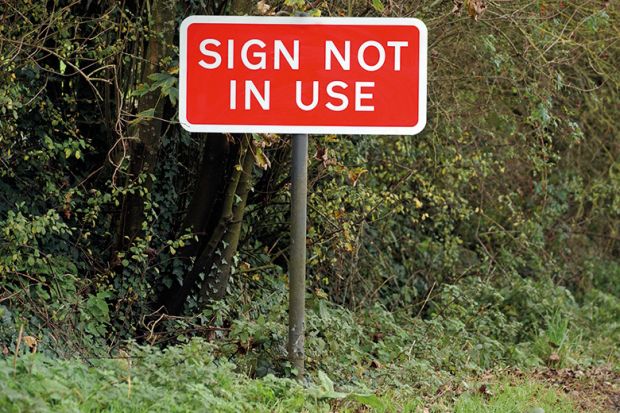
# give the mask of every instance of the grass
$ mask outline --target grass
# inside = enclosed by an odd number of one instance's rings
[[[292,380],[271,375],[254,379],[236,372],[233,363],[219,361],[212,355],[213,345],[196,338],[185,345],[174,346],[162,351],[152,347],[135,347],[131,360],[123,357],[90,361],[53,359],[43,355],[24,355],[15,360],[11,357],[0,359],[0,411],[8,413],[23,412],[179,412],[203,411],[224,412],[326,412],[333,411],[350,412],[369,411],[386,412],[399,411],[403,412],[514,413],[542,412],[549,413],[571,413],[580,411],[573,400],[556,387],[550,387],[533,378],[512,379],[507,376],[490,379],[490,385],[471,385],[466,392],[445,391],[439,398],[431,395],[404,400],[398,392],[388,388],[377,389],[378,396],[372,392],[352,389],[335,389],[332,380],[320,371],[315,383],[302,386]]]
[[[526,413],[530,412],[547,413],[576,413],[580,411],[572,400],[557,389],[547,387],[538,382],[524,382],[516,384],[507,382],[502,382],[491,387],[490,393],[479,392],[462,395],[455,404],[454,413]]]
[[[91,367],[79,360],[58,360],[39,355],[29,355],[18,359],[14,369],[12,359],[0,360],[0,411],[7,412],[172,412],[205,411],[229,412],[248,411],[261,412],[326,411],[329,406],[318,397],[308,397],[307,391],[292,380],[269,376],[255,380],[234,372],[234,367],[231,363],[215,361],[208,344],[200,340],[194,340],[185,345],[172,347],[163,351],[150,347],[136,348],[131,360],[123,358],[91,361]]]

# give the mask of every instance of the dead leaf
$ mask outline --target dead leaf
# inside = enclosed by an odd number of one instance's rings
[[[491,397],[493,394],[489,389],[487,385],[485,384],[483,384],[479,387],[478,392],[481,394],[487,399]]]
[[[478,21],[481,15],[483,14],[487,7],[483,0],[466,0],[467,10],[470,17],[477,21]]]
[[[322,299],[326,299],[328,298],[328,294],[322,289],[320,288],[316,288],[315,290],[315,294],[318,298]]]
[[[262,149],[263,148],[258,147],[256,148],[255,159],[255,164],[262,169],[267,170],[271,165],[270,161],[264,153]]]
[[[458,14],[460,11],[463,5],[463,0],[453,0],[454,7],[453,8],[451,12],[454,14]]]
[[[329,150],[325,147],[320,147],[320,145],[317,149],[316,153],[314,154],[314,158],[322,163],[324,167],[327,166],[329,158],[328,151]]]
[[[65,195],[65,203],[63,208],[63,212],[66,219],[70,219],[72,214],[71,205],[72,193],[68,191]]]
[[[118,352],[118,357],[121,359],[125,359],[129,365],[131,357],[128,352],[123,349],[119,349]]]
[[[549,357],[549,359],[548,359],[550,363],[554,364],[560,361],[560,357],[557,352],[553,352]]]
[[[371,362],[370,367],[373,368],[378,369],[382,368],[382,367],[381,363],[376,360],[373,359]]]
[[[261,134],[260,137],[261,135],[260,143],[257,143],[257,145],[263,147],[263,148],[268,147],[270,147],[277,143],[281,140],[280,135],[276,134]]]
[[[353,169],[349,169],[347,174],[351,185],[355,187],[359,179],[364,173],[369,172],[365,169],[361,168],[351,168]]]
[[[259,14],[264,15],[268,14],[268,13],[271,8],[265,1],[262,0],[257,2],[257,9],[259,13]]]
[[[541,3],[540,6],[540,15],[543,16],[547,13],[545,12],[547,12],[545,3]]]
[[[480,17],[486,9],[487,7],[484,0],[453,0],[454,7],[451,12],[454,14],[459,14],[465,5],[465,7],[469,16],[475,20],[478,21]]]
[[[36,353],[37,349],[38,341],[35,337],[31,336],[24,336],[22,339],[24,342],[29,348],[31,352],[32,353]]]
[[[3,344],[2,347],[2,353],[5,357],[9,355],[9,350],[7,346]]]

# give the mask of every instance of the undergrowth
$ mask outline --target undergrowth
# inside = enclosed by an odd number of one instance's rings
[[[106,358],[57,360],[41,354],[2,358],[0,365],[0,406],[3,411],[283,411],[355,411],[363,406],[379,411],[414,411],[430,405],[436,411],[526,411],[522,410],[502,410],[507,402],[524,409],[535,399],[541,405],[556,403],[564,407],[544,411],[577,412],[568,400],[535,384],[499,385],[496,399],[487,399],[472,392],[441,399],[434,396],[451,385],[469,383],[489,369],[580,366],[610,364],[618,369],[620,299],[595,289],[578,301],[566,290],[543,281],[517,278],[502,287],[472,279],[443,288],[429,304],[423,317],[405,312],[391,312],[378,305],[354,312],[314,296],[307,296],[307,380],[301,385],[288,378],[293,373],[286,359],[286,289],[274,287],[268,294],[253,294],[251,301],[221,302],[212,311],[228,315],[207,328],[209,340],[188,335],[174,336],[175,344],[164,348],[128,343],[111,350]],[[194,319],[168,320],[166,326],[171,332],[199,330],[201,320],[214,320],[205,313]],[[484,402],[486,407],[475,407]]]

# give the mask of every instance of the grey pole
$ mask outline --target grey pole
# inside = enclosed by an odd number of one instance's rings
[[[297,378],[302,381],[304,374],[304,362],[305,354],[304,345],[305,337],[304,333],[305,325],[305,286],[306,264],[306,226],[307,204],[307,174],[308,152],[308,134],[297,134],[292,136],[292,160],[291,183],[291,237],[289,271],[289,319],[288,352],[289,361],[297,371]]]

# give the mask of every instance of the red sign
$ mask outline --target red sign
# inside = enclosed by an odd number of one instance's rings
[[[180,121],[183,127],[192,132],[232,132],[346,134],[415,134],[423,130],[426,120],[426,81],[427,33],[425,25],[417,19],[401,18],[224,17],[220,16],[193,16],[183,20],[180,37]]]

